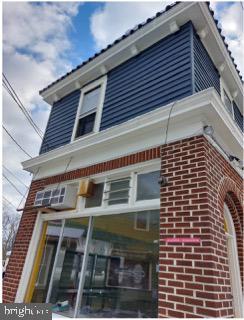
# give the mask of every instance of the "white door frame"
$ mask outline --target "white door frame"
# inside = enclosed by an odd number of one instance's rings
[[[234,318],[243,318],[243,302],[241,282],[240,272],[240,268],[238,254],[235,229],[232,217],[230,211],[228,207],[225,202],[224,207],[224,216],[227,228],[226,236],[227,238],[228,262],[229,260],[230,277],[232,290],[233,300]]]

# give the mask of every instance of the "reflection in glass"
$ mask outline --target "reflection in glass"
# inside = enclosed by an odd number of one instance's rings
[[[32,302],[39,303],[43,303],[45,302],[49,284],[50,279],[57,248],[62,223],[60,219],[59,221],[52,221],[48,222],[48,227],[47,227],[45,243],[38,275],[31,303]]]
[[[65,222],[64,232],[60,251],[59,251],[56,268],[55,267],[52,289],[49,303],[53,303],[53,312],[72,317],[73,316],[80,275],[81,268],[84,252],[86,238],[88,225],[88,218],[77,219],[67,219]]]
[[[135,217],[141,213],[131,213],[94,217],[94,223],[91,241],[89,247],[89,257],[82,299],[80,305],[79,313],[78,317],[132,318],[141,317],[157,317],[157,278],[159,223],[159,211],[156,210],[147,212],[149,218],[147,230],[137,230],[135,227]]]
[[[143,174],[139,174],[137,178],[137,200],[142,200],[159,199],[160,195],[160,187],[159,182],[160,172],[158,171],[154,171],[156,172],[151,172]]]

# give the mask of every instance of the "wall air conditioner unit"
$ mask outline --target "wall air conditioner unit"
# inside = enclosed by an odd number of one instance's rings
[[[54,187],[56,188],[41,191],[37,192],[34,204],[34,206],[48,207],[56,209],[74,209],[76,206],[77,192],[77,188],[73,186],[69,185],[65,185],[67,186]]]

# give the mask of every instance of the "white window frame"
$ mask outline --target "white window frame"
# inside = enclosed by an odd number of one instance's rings
[[[105,95],[107,80],[107,76],[104,76],[87,85],[81,89],[81,93],[79,101],[78,109],[77,110],[75,122],[71,139],[71,142],[85,138],[88,136],[90,136],[95,133],[99,132],[100,128],[102,113]],[[96,109],[96,113],[93,131],[76,138],[76,132],[78,127],[78,123],[80,118],[80,112],[82,107],[84,96],[87,92],[91,91],[99,86],[101,87],[100,96],[97,108]]]
[[[148,211],[146,211],[146,227],[145,229],[137,227],[137,221],[139,214],[137,213],[135,214],[134,221],[134,230],[141,231],[145,231],[143,232],[147,231],[147,232],[149,231],[150,221],[150,216]]]
[[[235,229],[232,217],[229,209],[226,203],[224,205],[224,217],[226,224],[227,228],[227,232],[225,232],[227,241],[228,258],[230,273],[232,292],[233,297],[234,317],[237,318],[243,318],[244,313],[243,312],[243,296],[241,285],[240,267],[239,262],[237,246]]]
[[[225,104],[224,96],[224,92],[226,93],[231,102],[232,111],[231,114],[232,119],[235,121],[235,117],[234,113],[233,102],[234,100],[223,79],[221,77],[220,79],[220,83],[221,95],[221,99],[225,107],[229,114],[229,111],[226,105]]]
[[[42,231],[43,223],[47,221],[60,220],[64,229],[65,219],[83,218],[88,217],[89,219],[89,230],[92,223],[92,218],[98,216],[121,214],[131,212],[139,212],[153,210],[160,210],[160,198],[158,199],[141,201],[134,201],[134,204],[130,203],[103,207],[85,208],[85,202],[83,197],[81,197],[80,201],[77,202],[77,206],[75,210],[67,210],[50,213],[43,213],[39,210],[27,255],[19,286],[16,297],[15,302],[23,302],[29,279],[31,274],[34,261],[34,257],[33,253],[37,250]],[[123,176],[127,176],[131,173],[134,177],[134,184],[136,181],[136,173],[143,173],[160,170],[160,159],[157,159],[117,169],[89,177],[98,183],[103,182],[109,177],[117,178]],[[77,180],[67,181],[68,183],[76,184],[79,180],[78,178]],[[61,246],[62,236],[59,239],[59,246]],[[89,241],[88,237],[85,244],[88,245]],[[85,261],[82,270],[84,273],[85,265]],[[48,186],[53,188],[53,185]],[[135,191],[133,195],[136,195]],[[50,291],[48,296],[50,296]],[[61,232],[63,234],[62,229]]]

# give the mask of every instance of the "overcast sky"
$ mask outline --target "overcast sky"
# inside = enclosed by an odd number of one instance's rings
[[[44,131],[50,110],[50,106],[43,102],[38,92],[50,83],[117,38],[126,31],[164,8],[169,2],[120,2],[114,3],[92,2],[7,2],[3,3],[3,70],[22,101],[40,128]],[[219,20],[230,48],[240,70],[244,75],[243,64],[241,60],[241,50],[243,46],[243,35],[242,8],[240,2],[211,2],[215,15]],[[3,88],[3,123],[19,143],[33,156],[38,156],[41,140],[30,125],[7,92]],[[28,158],[10,139],[3,131],[3,164],[28,186],[31,179],[30,175],[21,169],[21,162]],[[17,207],[23,197],[3,178],[3,195]],[[11,180],[23,194],[26,190],[25,186],[3,169],[4,174]]]

